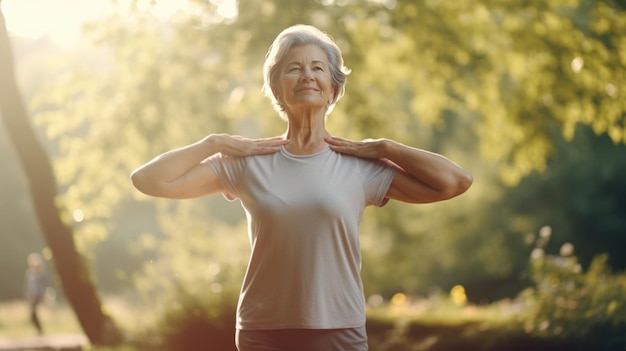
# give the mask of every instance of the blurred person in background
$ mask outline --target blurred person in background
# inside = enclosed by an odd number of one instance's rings
[[[47,276],[41,255],[37,253],[32,253],[27,256],[27,268],[25,276],[25,298],[29,305],[30,317],[32,323],[35,327],[40,335],[43,334],[43,330],[38,313],[38,308],[40,304],[44,299],[48,284],[47,280]]]
[[[265,93],[271,100],[279,116],[287,122],[285,134],[276,137],[253,139],[227,134],[210,134],[198,142],[164,153],[136,169],[131,175],[134,186],[147,195],[175,199],[194,198],[221,193],[229,200],[239,199],[248,219],[248,234],[252,250],[239,298],[237,310],[235,342],[239,351],[363,351],[368,349],[363,285],[360,277],[361,257],[358,233],[365,206],[382,206],[390,199],[410,203],[426,203],[446,200],[465,192],[473,181],[469,173],[443,156],[387,139],[355,141],[331,135],[326,129],[326,119],[343,93],[349,70],[344,66],[341,51],[329,36],[313,26],[297,25],[283,30],[271,45],[264,64]]]

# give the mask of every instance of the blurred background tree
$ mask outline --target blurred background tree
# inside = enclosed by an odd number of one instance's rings
[[[113,321],[103,310],[98,292],[92,282],[89,267],[85,264],[81,253],[77,250],[71,228],[67,223],[64,209],[57,207],[56,198],[58,194],[56,181],[46,149],[38,139],[37,133],[31,124],[30,117],[24,104],[15,73],[14,58],[2,9],[0,9],[0,73],[5,80],[0,88],[0,117],[20,162],[36,214],[35,219],[48,247],[45,257],[53,262],[57,278],[85,334],[93,345],[118,345],[122,340],[122,334]],[[42,330],[35,314],[32,315],[41,335]],[[14,239],[20,237],[20,232],[15,232],[11,234]]]
[[[40,77],[40,85],[30,95],[29,106],[51,149],[64,205],[79,216],[76,239],[82,251],[91,256],[99,286],[110,294],[136,288],[150,296],[173,293],[177,283],[218,292],[236,290],[249,250],[240,206],[220,198],[174,201],[147,198],[133,189],[127,177],[134,168],[161,152],[197,140],[210,133],[228,132],[254,137],[282,133],[284,125],[261,94],[263,56],[276,34],[293,23],[311,23],[330,33],[343,49],[347,66],[352,69],[346,95],[329,118],[330,132],[352,138],[387,137],[449,156],[475,174],[475,184],[467,194],[446,203],[418,206],[391,203],[382,210],[368,209],[363,227],[364,275],[367,293],[388,296],[398,291],[421,294],[463,283],[473,301],[491,300],[513,295],[526,286],[528,255],[536,238],[532,234],[545,224],[558,227],[555,246],[572,241],[585,262],[605,251],[615,269],[626,267],[622,254],[625,229],[623,196],[626,89],[626,12],[622,1],[558,0],[543,4],[505,0],[488,0],[459,2],[392,0],[352,1],[348,0],[240,0],[234,9],[219,1],[188,1],[189,5],[164,18],[157,11],[160,2],[134,1],[129,9],[120,9],[85,28],[92,44],[57,62],[55,73]],[[18,173],[1,185],[18,199],[21,193],[5,185],[20,182]],[[3,233],[34,229],[3,222]],[[20,246],[3,234],[1,248]],[[15,298],[15,290],[0,291],[2,298]],[[22,50],[24,57],[35,54]]]

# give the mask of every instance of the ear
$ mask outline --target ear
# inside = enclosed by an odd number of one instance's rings
[[[328,101],[328,105],[331,105],[333,101],[335,95],[335,91],[336,87],[335,84],[332,84],[331,87],[330,96],[330,100]]]
[[[279,103],[282,103],[282,96],[279,89],[276,86],[272,85],[271,88],[273,96],[274,96]]]

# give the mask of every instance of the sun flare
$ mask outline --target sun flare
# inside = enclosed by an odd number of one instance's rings
[[[80,36],[80,27],[87,21],[93,20],[105,13],[110,13],[114,10],[123,15],[129,8],[131,0],[119,0],[115,2],[111,0],[58,0],[54,1],[48,0],[5,0],[0,3],[6,21],[7,29],[11,35],[32,38],[49,37],[61,46],[73,46]],[[139,0],[134,5],[141,10],[151,11],[154,16],[166,21],[172,14],[179,10],[189,10],[189,0],[159,0],[155,2],[148,0]],[[224,18],[233,18],[237,16],[237,0],[208,0],[216,6],[218,14]]]
[[[5,0],[1,3],[3,13],[6,21],[7,29],[11,35],[34,38],[38,38],[48,36],[60,45],[70,45],[75,42],[79,35],[81,25],[88,20],[96,18],[110,7],[110,0],[93,0],[89,1],[73,0],[59,0],[55,1],[43,0]]]
[[[8,31],[11,35],[32,38],[49,37],[60,45],[67,47],[72,46],[80,36],[80,28],[85,22],[96,19],[100,16],[115,11],[122,14],[130,7],[131,0],[119,0],[115,2],[111,0],[58,0],[54,1],[48,0],[3,0],[1,4]],[[150,10],[155,17],[166,20],[175,12],[182,9],[189,10],[189,2],[185,0],[160,0],[153,3],[149,0],[140,0],[135,3],[139,10]],[[218,14],[224,18],[233,18],[237,16],[237,0],[210,0],[217,8]]]

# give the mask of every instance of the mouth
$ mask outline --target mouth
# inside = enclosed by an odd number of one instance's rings
[[[293,91],[297,93],[300,92],[317,92],[318,90],[312,87],[301,87],[303,88],[299,88],[295,90]]]

